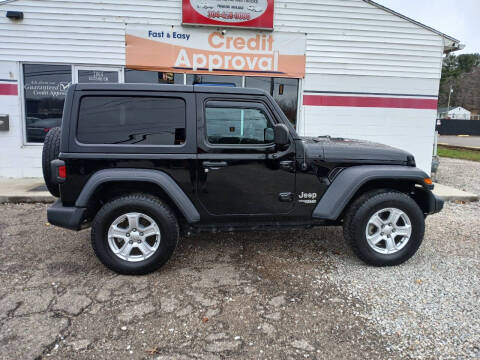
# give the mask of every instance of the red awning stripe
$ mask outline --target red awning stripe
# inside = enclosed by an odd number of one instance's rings
[[[436,110],[438,103],[438,99],[407,98],[381,97],[349,96],[314,95],[303,95],[303,105],[312,106],[327,106],[350,107],[362,107],[387,108],[423,109]]]
[[[18,88],[17,84],[1,83],[0,84],[0,95],[12,95],[17,96],[18,94]]]

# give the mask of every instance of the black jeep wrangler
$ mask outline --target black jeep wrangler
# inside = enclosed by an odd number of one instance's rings
[[[61,198],[47,210],[50,224],[76,230],[90,226],[93,249],[101,261],[112,270],[125,274],[144,274],[160,268],[171,257],[181,233],[275,229],[332,225],[343,225],[345,238],[363,261],[376,266],[397,265],[409,259],[418,249],[423,239],[425,217],[441,210],[444,202],[432,195],[432,182],[426,173],[415,167],[414,157],[409,153],[379,144],[340,138],[299,136],[272,97],[260,90],[217,87],[132,84],[77,84],[70,87],[66,98],[61,128],[54,128],[47,135],[43,151],[43,172],[50,193]]]

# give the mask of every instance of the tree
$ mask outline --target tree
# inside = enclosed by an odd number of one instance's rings
[[[464,97],[470,97],[480,91],[480,84],[476,85],[472,88],[472,81],[467,80],[471,77],[478,75],[476,70],[480,70],[480,54],[475,53],[473,54],[463,54],[458,56],[450,54],[443,59],[442,74],[439,97],[439,106],[445,106],[447,105],[450,88],[453,88],[454,91],[451,97],[451,106],[464,106],[473,102]],[[474,106],[476,107],[476,102]]]
[[[476,53],[472,54],[464,54],[460,55],[457,57],[458,67],[462,74],[463,73],[471,73],[474,68],[475,67],[480,66],[480,54]]]
[[[480,66],[480,53],[475,53],[473,54],[463,54],[458,56],[451,54],[447,55],[443,60],[442,75],[442,82],[453,76],[453,77],[457,77],[462,74],[467,72],[468,73],[472,72],[474,68]]]

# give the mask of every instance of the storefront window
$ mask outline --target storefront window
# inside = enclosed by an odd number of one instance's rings
[[[298,102],[298,91],[299,83],[298,79],[286,78],[256,77],[246,77],[245,84],[245,88],[255,88],[263,90],[269,93],[276,101],[287,117],[294,126],[296,126]]]
[[[221,86],[238,87],[242,87],[242,76],[216,75],[201,75],[187,74],[186,85],[192,85],[201,84],[207,86]]]
[[[298,97],[298,91],[299,83],[298,79],[286,78],[274,78],[274,83],[272,96],[290,121],[295,127],[297,119]]]
[[[60,125],[61,121],[66,90],[72,81],[71,65],[23,64],[24,82],[25,113],[26,119],[26,134],[27,142],[31,142],[42,143],[48,131],[52,128]]]
[[[182,73],[160,72],[129,69],[125,68],[125,83],[151,83],[174,84],[184,84],[184,74]]]
[[[269,77],[246,77],[245,82],[245,87],[247,88],[251,88],[260,89],[265,91],[271,95],[272,94],[273,84],[273,78]]]

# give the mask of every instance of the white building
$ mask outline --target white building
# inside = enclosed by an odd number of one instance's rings
[[[468,110],[462,107],[455,107],[453,108],[449,108],[451,109],[445,108],[439,109],[439,118],[442,119],[466,120],[471,120],[471,112]]]
[[[261,87],[273,94],[301,135],[328,135],[366,139],[391,145],[414,153],[419,167],[430,173],[439,84],[443,54],[458,49],[459,44],[457,40],[368,0],[318,0],[312,1],[274,0],[273,31],[254,29],[222,28],[182,25],[182,0],[95,0],[88,1],[74,0],[12,0],[0,2],[0,115],[8,115],[8,126],[0,125],[0,177],[41,177],[41,142],[48,128],[59,125],[66,86],[72,82],[132,82],[193,83],[225,83],[229,86]],[[236,37],[252,38],[272,35],[276,41],[289,41],[290,46],[281,47],[280,52],[305,50],[303,63],[286,77],[273,73],[264,72],[219,76],[215,68],[194,70],[185,63],[174,71],[163,71],[162,56],[152,57],[145,66],[132,59],[138,54],[126,48],[126,37],[155,31],[159,37],[165,28],[199,37],[204,33],[225,29],[233,44],[241,46],[243,40],[233,42]],[[207,7],[222,0],[210,0],[199,6]],[[223,38],[218,36],[213,45],[217,46]],[[137,70],[127,69],[130,60]],[[194,5],[199,0],[183,0]],[[273,5],[273,0],[259,0],[266,3]]]

